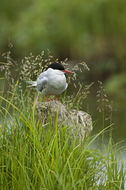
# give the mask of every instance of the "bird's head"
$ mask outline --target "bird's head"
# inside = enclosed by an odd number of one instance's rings
[[[55,70],[59,70],[64,72],[67,73],[71,73],[72,75],[72,72],[66,69],[65,69],[63,65],[59,63],[53,63],[49,65],[48,68],[48,69],[51,68]]]

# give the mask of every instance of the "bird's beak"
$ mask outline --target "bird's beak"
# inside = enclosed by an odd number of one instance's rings
[[[64,72],[72,74],[73,72],[70,71],[65,69]]]

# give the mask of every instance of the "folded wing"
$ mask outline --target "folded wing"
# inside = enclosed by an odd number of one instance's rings
[[[44,89],[45,89],[48,82],[48,79],[45,72],[41,73],[37,80],[37,89],[42,93]]]

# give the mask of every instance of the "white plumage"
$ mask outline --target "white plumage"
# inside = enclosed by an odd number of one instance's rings
[[[65,91],[68,86],[64,72],[60,70],[50,68],[49,67],[46,71],[41,73],[38,78],[37,81],[29,81],[30,86],[36,86],[38,90],[39,91],[43,94],[41,95],[56,95],[60,94]]]

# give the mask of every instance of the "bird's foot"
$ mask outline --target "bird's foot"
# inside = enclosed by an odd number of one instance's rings
[[[54,100],[60,102],[62,101],[58,100],[57,96],[56,95]]]
[[[46,99],[47,102],[52,101],[51,99],[47,98]]]
[[[55,95],[55,99],[49,99],[47,96],[46,100],[47,102],[52,101],[59,101],[60,102],[60,100],[58,100],[56,96]]]

